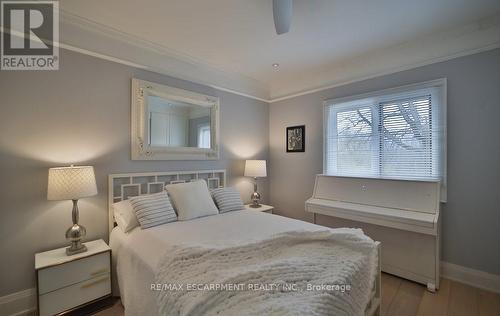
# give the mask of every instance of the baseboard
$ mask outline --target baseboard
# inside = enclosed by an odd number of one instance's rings
[[[0,315],[20,316],[28,314],[36,310],[36,288],[31,288],[4,296],[0,298]]]
[[[441,264],[441,273],[443,277],[479,288],[497,293],[500,293],[500,276],[450,263],[442,261]],[[25,315],[36,310],[36,289],[34,288],[29,289],[7,295],[0,298],[0,315],[20,316]]]
[[[473,269],[442,261],[441,264],[441,271],[442,277],[479,288],[497,293],[500,293],[500,275],[496,275],[485,272],[478,270]]]

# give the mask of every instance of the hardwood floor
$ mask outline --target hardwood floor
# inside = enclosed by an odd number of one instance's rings
[[[385,316],[477,316],[500,316],[500,294],[492,293],[463,284],[446,279],[441,279],[441,288],[435,293],[427,292],[425,286],[409,281],[387,274],[382,274],[382,299],[381,314]],[[97,316],[122,316],[124,311],[119,299],[113,306],[94,315]]]
[[[387,274],[382,274],[382,302],[381,315],[391,316],[395,315],[400,316],[410,315],[425,316],[439,316],[443,315],[456,316],[500,316],[500,294],[496,294],[479,289],[460,283],[442,278],[440,288],[436,293],[432,293],[426,290],[425,286],[418,284]]]

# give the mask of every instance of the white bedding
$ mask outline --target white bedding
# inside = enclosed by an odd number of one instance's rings
[[[314,231],[324,231],[325,227],[283,217],[249,210],[242,210],[180,222],[174,222],[143,230],[138,227],[128,233],[124,233],[118,228],[114,229],[110,237],[110,244],[116,264],[117,279],[120,287],[120,295],[125,308],[126,315],[157,315],[158,311],[155,294],[150,288],[155,279],[158,264],[167,247],[182,243],[191,246],[204,245],[212,247],[221,247],[239,244],[243,242],[263,240],[280,233],[299,230]]]

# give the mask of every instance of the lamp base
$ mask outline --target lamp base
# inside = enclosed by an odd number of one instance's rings
[[[86,234],[86,230],[84,226],[78,224],[79,213],[77,204],[78,200],[73,200],[73,206],[72,215],[73,225],[69,228],[67,230],[65,235],[67,240],[71,241],[70,247],[66,248],[66,254],[69,256],[87,251],[86,246],[82,244],[81,240]]]
[[[69,256],[74,255],[80,253],[86,252],[88,248],[79,241],[78,242],[72,243],[70,247],[66,248],[66,255]]]
[[[259,204],[250,204],[249,207],[252,208],[259,208],[263,205]]]
[[[255,208],[259,208],[261,206],[260,203],[261,196],[260,195],[257,191],[257,188],[255,184],[254,189],[254,191],[251,196],[252,203],[251,203],[250,207]]]

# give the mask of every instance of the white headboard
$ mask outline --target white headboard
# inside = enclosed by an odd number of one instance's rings
[[[226,187],[226,170],[199,170],[195,171],[156,172],[142,173],[134,173],[110,174],[108,178],[108,204],[109,234],[115,226],[112,204],[120,201],[125,200],[129,197],[159,192],[163,190],[166,184],[189,182],[193,180],[205,180],[210,188]]]

